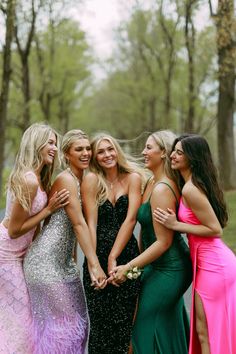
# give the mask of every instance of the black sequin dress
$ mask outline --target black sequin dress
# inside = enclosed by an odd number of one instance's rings
[[[108,284],[104,290],[96,290],[92,287],[86,261],[85,260],[83,278],[90,320],[89,354],[127,354],[130,342],[131,332],[136,303],[140,285],[140,280],[128,280],[119,287]],[[128,208],[128,195],[123,195],[118,198],[114,206],[108,199],[98,209],[97,240],[97,254],[101,265],[107,274],[107,267],[108,257],[120,228],[126,217]],[[133,234],[125,248],[117,260],[117,264],[125,264],[139,254],[137,242]]]

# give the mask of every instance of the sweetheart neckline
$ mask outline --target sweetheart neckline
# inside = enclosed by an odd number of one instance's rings
[[[122,194],[124,195],[120,195],[116,200],[114,204],[112,202],[110,199],[106,199],[105,203],[106,202],[109,202],[112,206],[114,208],[119,200],[123,197],[128,197],[128,194]]]

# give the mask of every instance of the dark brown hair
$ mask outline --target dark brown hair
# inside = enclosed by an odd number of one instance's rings
[[[205,138],[199,135],[191,134],[185,134],[180,136],[175,140],[173,144],[172,151],[173,151],[177,142],[181,142],[182,148],[185,155],[188,161],[189,165],[192,175],[192,180],[193,184],[204,192],[208,199],[222,227],[226,226],[228,219],[228,215],[225,201],[223,192],[219,184],[218,175],[216,167],[214,164],[209,146]],[[180,178],[180,187],[182,188],[184,183],[183,178]]]

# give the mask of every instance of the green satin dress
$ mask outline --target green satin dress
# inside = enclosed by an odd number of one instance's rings
[[[145,267],[142,276],[142,283],[137,312],[132,335],[132,345],[134,354],[187,354],[189,341],[189,321],[184,302],[183,295],[190,285],[192,281],[192,267],[188,247],[180,234],[176,233],[171,246],[164,254],[155,261]],[[138,220],[141,225],[141,232],[143,248],[144,250],[150,246],[156,239],[152,221],[152,213],[150,201],[141,205],[138,212]]]

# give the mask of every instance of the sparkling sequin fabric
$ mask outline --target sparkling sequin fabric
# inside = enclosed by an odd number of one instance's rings
[[[127,354],[130,341],[132,324],[140,284],[139,280],[128,280],[119,287],[111,285],[107,285],[105,289],[96,291],[90,286],[90,278],[86,262],[84,265],[84,277],[83,277],[90,319],[89,354]],[[98,208],[97,241],[97,254],[101,265],[106,273],[108,256],[121,226],[126,217],[128,208],[128,196],[124,195],[119,198],[114,206],[108,200]],[[117,260],[117,264],[125,264],[139,254],[136,238],[133,235],[122,253]]]
[[[86,302],[82,283],[81,283],[79,271],[73,259],[73,257],[76,240],[71,223],[64,209],[60,209],[52,215],[49,222],[43,229],[28,251],[24,263],[25,276],[30,295],[32,307],[34,326],[35,353],[39,354],[80,354],[84,353],[88,331],[88,319]]]
[[[29,298],[23,273],[22,262],[24,255],[28,247],[32,240],[35,229],[16,239],[12,239],[9,237],[8,230],[0,223],[0,354],[33,354],[32,327],[32,319]],[[31,215],[38,213],[46,204],[47,200],[47,194],[38,188],[36,196],[32,204]],[[12,204],[12,200],[8,194],[8,199]]]

